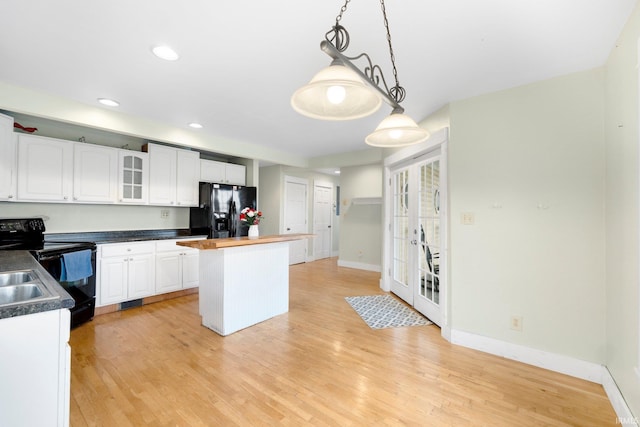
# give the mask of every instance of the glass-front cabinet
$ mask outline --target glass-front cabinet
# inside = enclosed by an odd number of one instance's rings
[[[143,152],[134,152],[126,150],[120,150],[119,165],[119,202],[126,203],[134,203],[139,204],[148,202],[148,178],[149,174],[148,161],[148,154]]]

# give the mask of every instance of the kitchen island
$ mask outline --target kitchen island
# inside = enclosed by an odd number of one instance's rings
[[[203,325],[224,336],[287,312],[289,308],[289,241],[312,238],[313,234],[264,235],[254,239],[241,237],[178,242],[178,245],[199,249],[200,280],[199,299],[199,309]]]

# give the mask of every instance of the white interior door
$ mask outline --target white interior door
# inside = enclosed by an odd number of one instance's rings
[[[391,241],[393,241],[391,271],[391,291],[418,310],[432,321],[439,325],[442,317],[440,292],[443,286],[443,278],[440,271],[442,248],[442,204],[440,191],[441,173],[440,151],[436,150],[417,162],[392,171],[392,182],[391,189],[392,211]]]
[[[314,259],[321,259],[331,257],[332,239],[332,207],[333,197],[332,184],[316,181],[314,184],[314,197],[313,220],[313,231],[316,236],[313,240],[314,244],[314,252],[313,253]]]
[[[308,233],[307,220],[307,190],[308,184],[307,180],[293,177],[285,177],[285,188],[284,225],[284,229],[283,234]],[[307,239],[302,239],[290,242],[289,253],[289,264],[298,264],[306,261],[307,243]]]

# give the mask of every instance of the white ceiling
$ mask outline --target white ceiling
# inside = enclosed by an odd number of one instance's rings
[[[299,0],[264,1],[162,0],[120,0],[98,1],[76,0],[3,0],[0,15],[0,80],[15,85],[24,86],[94,105],[100,96],[119,100],[119,111],[185,128],[189,122],[198,121],[206,127],[200,131],[240,141],[264,145],[308,157],[365,149],[364,138],[390,110],[386,104],[372,117],[346,122],[317,121],[300,115],[290,108],[290,95],[331,61],[319,48],[319,43],[334,23],[342,2]],[[448,102],[603,65],[637,0],[386,0],[386,6],[400,82],[408,92],[403,107],[418,122]],[[384,69],[387,79],[393,79],[379,1],[351,1],[341,23],[350,31],[351,45],[345,54],[351,57],[365,51]],[[170,44],[182,57],[174,62],[161,61],[150,53],[152,45]]]

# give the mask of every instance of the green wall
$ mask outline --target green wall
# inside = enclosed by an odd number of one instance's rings
[[[450,105],[451,128],[449,150],[450,240],[450,290],[452,298],[451,327],[454,329],[600,364],[605,362],[605,286],[604,192],[603,69],[596,69],[456,102]],[[510,316],[523,316],[523,331],[510,330]],[[460,216],[467,211],[475,216],[474,225],[461,225]]]
[[[606,208],[606,335],[606,364],[632,411],[636,416],[640,416],[640,340],[639,251],[639,186],[640,168],[638,162],[640,136],[638,130],[638,77],[638,40],[640,36],[640,9],[636,7],[606,64],[605,83],[606,197],[604,204]]]

